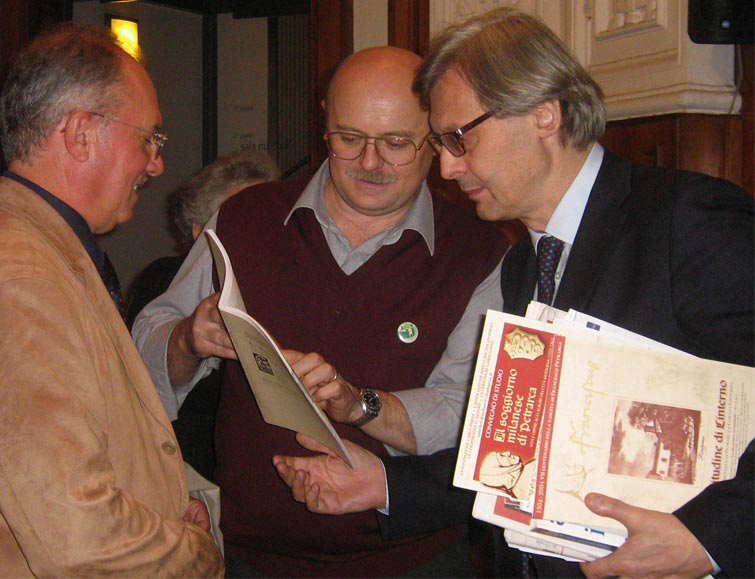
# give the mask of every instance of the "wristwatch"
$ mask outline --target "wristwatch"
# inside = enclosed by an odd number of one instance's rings
[[[360,427],[368,423],[379,415],[382,405],[379,395],[374,390],[364,388],[359,390],[358,396],[358,400],[364,416],[350,423],[351,426]]]

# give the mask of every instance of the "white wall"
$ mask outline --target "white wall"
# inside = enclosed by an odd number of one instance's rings
[[[354,25],[353,34],[354,52],[370,47],[388,44],[388,5],[387,0],[353,0]]]
[[[267,18],[257,18],[233,19],[232,14],[222,14],[217,17],[218,42],[218,154],[239,150],[267,150],[268,126],[268,22]]]
[[[104,25],[105,13],[139,21],[139,41],[145,56],[145,65],[156,86],[164,119],[164,128],[169,137],[164,149],[165,172],[141,191],[133,219],[100,239],[100,244],[110,257],[118,273],[124,290],[130,285],[137,273],[157,257],[174,253],[174,242],[169,233],[165,208],[165,200],[168,193],[200,168],[202,163],[202,64],[201,29],[202,20],[201,15],[144,2],[101,4],[97,1],[73,3],[73,20]]]

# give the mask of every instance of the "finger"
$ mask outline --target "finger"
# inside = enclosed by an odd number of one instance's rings
[[[304,384],[308,386],[318,385],[319,386],[338,384],[339,383],[332,380],[335,371],[330,364],[319,364],[321,365],[314,366],[306,370],[296,369],[297,373]]]
[[[287,457],[277,456],[273,456],[273,462],[280,477],[286,484],[287,486],[291,487],[295,471],[287,461]]]
[[[314,352],[299,357],[291,366],[294,371],[306,387],[311,387],[315,385],[326,384],[333,381],[336,371],[334,367],[326,362],[320,354]]]
[[[358,394],[357,390],[347,382],[339,377],[338,381],[328,383],[320,387],[314,397],[315,401],[320,402],[327,400],[337,402],[342,407],[344,411],[349,410],[357,404]]]
[[[319,386],[313,387],[310,391],[313,396],[313,399],[317,402],[322,402],[338,398],[342,391],[338,382],[334,382],[324,385],[321,381]]]
[[[299,360],[305,356],[305,354],[294,350],[285,349],[281,349],[281,352],[289,364],[293,367]]]
[[[216,292],[201,301],[196,308],[195,312],[200,321],[212,320],[216,322],[222,320],[218,306],[220,293]]]
[[[616,567],[621,561],[621,555],[615,552],[603,557],[597,558],[590,562],[580,563],[580,567],[587,578],[588,579],[603,579],[611,577],[619,578],[620,573]]]
[[[303,376],[322,366],[325,362],[321,355],[314,353],[302,354],[291,367],[297,372],[298,375]]]
[[[206,339],[210,342],[210,346],[219,352],[224,353],[231,353],[235,358],[236,354],[232,341],[224,325],[220,324],[209,327],[206,331]]]
[[[602,579],[614,576],[614,574],[610,569],[610,563],[605,561],[606,557],[587,563],[580,563],[580,569],[587,579]]]
[[[328,370],[327,377],[322,383],[337,383],[340,375],[335,367],[331,364],[324,364],[322,367],[323,371]]]
[[[192,498],[184,518],[185,521],[195,524],[204,530],[209,532],[210,528],[210,523],[209,514],[205,505],[200,501]]]
[[[218,348],[215,356],[221,358],[234,360],[238,360],[238,355],[234,349],[224,348]]]
[[[305,472],[301,470],[296,470],[293,477],[291,487],[293,497],[296,501],[304,503],[306,502],[307,489],[306,484],[306,480],[307,476]]]
[[[210,532],[211,528],[211,524],[208,512],[207,513],[206,509],[199,512],[195,518],[194,522],[202,529],[207,532]]]
[[[224,323],[217,308],[213,303],[217,301],[216,293],[202,301],[194,312],[191,322],[191,339],[193,343],[193,349],[204,357],[211,355],[226,358],[237,359],[236,353]]]
[[[215,329],[203,334],[198,335],[195,341],[197,350],[206,351],[206,357],[209,355],[223,358],[234,359],[238,359],[237,354],[228,335],[224,329]]]
[[[635,529],[637,525],[641,525],[647,510],[632,506],[619,500],[597,493],[589,493],[585,498],[585,503],[588,508],[596,514],[614,519],[623,524],[630,532]]]
[[[188,522],[193,522],[196,512],[198,509],[197,505],[191,500],[183,517],[183,521]]]
[[[305,448],[313,451],[331,455],[335,456],[331,450],[327,447],[314,439],[308,436],[301,433],[297,433],[296,436],[297,441]]]
[[[306,504],[308,509],[313,512],[322,514],[327,513],[326,506],[321,497],[320,492],[320,487],[318,483],[314,483],[309,486],[306,495]]]

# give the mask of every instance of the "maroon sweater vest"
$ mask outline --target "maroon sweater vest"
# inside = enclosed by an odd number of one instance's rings
[[[501,258],[507,242],[496,228],[481,221],[434,195],[435,255],[431,257],[424,239],[414,230],[405,231],[397,243],[385,246],[350,276],[345,274],[334,261],[312,209],[298,209],[285,227],[282,223],[302,189],[303,183],[265,184],[235,196],[222,206],[216,231],[228,251],[248,312],[263,324],[284,348],[321,353],[351,384],[391,391],[422,386],[440,357],[473,292]],[[335,516],[313,514],[291,498],[288,488],[279,479],[270,459],[275,454],[301,455],[307,453],[295,440],[293,431],[265,424],[238,362],[226,363],[216,430],[217,466],[215,476],[222,490],[222,527],[227,549],[264,574],[289,577],[383,577],[403,574],[444,552],[460,535],[458,527],[399,541],[382,541],[374,512]],[[339,424],[335,427],[341,436],[355,441],[380,456],[386,456],[385,448],[356,428]],[[396,329],[407,320],[419,327],[419,338],[410,345],[399,340]]]

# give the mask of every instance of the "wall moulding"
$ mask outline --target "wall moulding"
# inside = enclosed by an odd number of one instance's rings
[[[741,102],[734,83],[734,47],[730,45],[702,45],[692,43],[687,34],[687,0],[430,0],[430,31],[431,37],[446,25],[500,6],[513,6],[541,17],[567,45],[600,85],[604,92],[609,120],[679,113],[731,114],[740,112]]]
[[[737,95],[734,80],[734,47],[729,45],[697,45],[692,43],[687,34],[687,2],[683,0],[592,0],[593,16],[587,28],[590,35],[585,65],[604,91],[609,120],[677,113],[729,114],[738,112],[741,105],[741,98]]]

